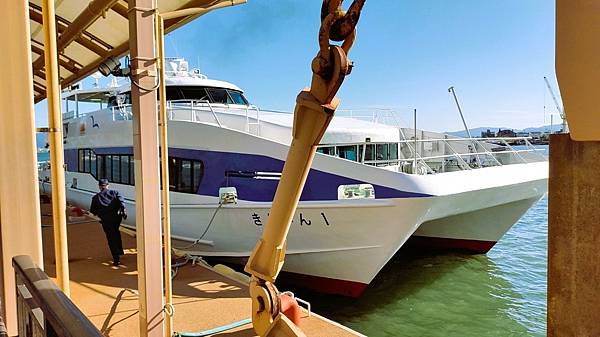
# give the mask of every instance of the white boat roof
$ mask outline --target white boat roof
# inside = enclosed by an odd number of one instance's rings
[[[86,101],[91,102],[107,101],[109,96],[119,93],[125,92],[130,90],[131,85],[129,84],[110,87],[98,87],[83,89],[67,90],[62,93],[62,98],[65,99],[77,95],[78,100],[84,102]],[[223,88],[243,92],[243,90],[232,83],[220,80],[209,79],[202,75],[204,77],[185,77],[179,76],[175,77],[167,76],[165,83],[168,86],[195,86],[208,87]]]

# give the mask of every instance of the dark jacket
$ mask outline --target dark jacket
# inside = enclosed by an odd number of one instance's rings
[[[100,218],[102,222],[116,222],[120,223],[122,216],[126,211],[123,199],[119,192],[115,190],[105,189],[96,194],[92,199],[92,202],[90,208],[90,212]]]

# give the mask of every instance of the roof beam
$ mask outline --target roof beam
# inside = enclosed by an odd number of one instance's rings
[[[59,60],[60,65],[72,73],[76,73],[80,70],[79,69],[69,58],[65,56],[70,61],[66,61],[59,56]],[[39,55],[43,55],[45,51],[41,48],[36,46],[32,43],[31,48],[32,52],[33,52]]]
[[[129,20],[128,15],[128,10],[127,6],[123,5],[119,2],[116,2],[111,8],[111,10],[115,12],[127,20]]]
[[[129,40],[120,45],[116,46],[108,51],[104,57],[100,57],[95,61],[81,68],[79,72],[65,78],[61,83],[63,88],[68,86],[86,76],[90,75],[96,71],[100,63],[110,56],[119,58],[125,55],[129,49]],[[165,20],[165,32],[168,33],[189,21],[195,19],[198,15],[193,15],[191,16]],[[194,0],[176,9],[178,10],[197,7],[205,7],[224,1],[222,0]],[[119,11],[119,6],[117,6],[122,4],[113,0],[111,10]],[[36,103],[45,98],[44,94],[35,98]],[[107,0],[104,0],[104,3],[111,3]],[[59,40],[59,47],[61,44],[61,40]],[[124,12],[127,12],[126,7]],[[96,0],[95,3],[100,0]]]
[[[75,20],[62,30],[61,34],[57,42],[57,50],[62,51],[74,41],[76,41],[82,45],[100,56],[104,59],[107,55],[107,50],[105,50],[90,40],[84,38],[82,33],[100,17],[108,8],[112,7],[117,0],[94,0],[79,14]],[[44,55],[40,55],[33,63],[34,73],[43,68],[44,64]],[[60,24],[59,26],[58,31],[61,32]],[[32,12],[30,9],[30,16]],[[41,23],[34,19],[36,22]]]

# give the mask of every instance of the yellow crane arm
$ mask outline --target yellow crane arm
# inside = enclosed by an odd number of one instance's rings
[[[306,88],[297,95],[292,134],[293,138],[273,202],[270,214],[263,232],[244,270],[251,274],[250,293],[252,300],[252,318],[255,332],[261,336],[304,336],[301,330],[281,313],[280,306],[279,293],[273,284],[284,263],[286,248],[286,238],[318,145],[329,124],[339,103],[335,96],[345,77],[353,69],[347,55],[355,39],[355,27],[365,0],[355,0],[346,12],[341,9],[342,0],[324,0],[321,13],[322,20],[319,35],[319,51],[312,63],[313,74],[310,88]],[[330,44],[330,40],[343,41],[341,46]]]

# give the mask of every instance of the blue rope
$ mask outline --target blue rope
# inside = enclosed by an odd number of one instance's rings
[[[199,332],[178,332],[174,333],[174,337],[200,337],[207,336],[218,333],[233,329],[250,323],[253,321],[250,318],[231,323],[230,324],[215,328]]]

